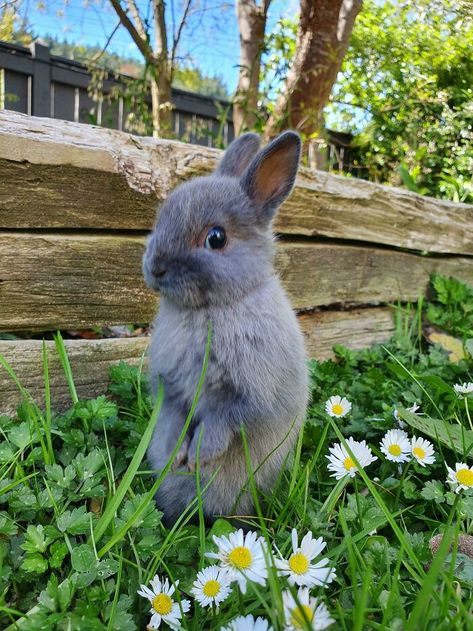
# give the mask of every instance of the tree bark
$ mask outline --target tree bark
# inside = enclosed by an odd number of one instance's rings
[[[236,136],[246,130],[254,128],[257,118],[260,66],[261,68],[261,56],[264,44],[264,37],[268,10],[271,0],[264,0],[259,6],[255,0],[236,0],[236,11],[240,36],[240,48],[239,79],[233,103],[233,121]]]
[[[362,6],[362,0],[300,0],[300,14],[295,55],[283,90],[278,99],[273,113],[268,120],[265,131],[265,138],[269,139],[282,129],[290,127],[299,131],[307,138],[319,133],[323,122],[323,109],[328,100],[346,51],[355,19]]]
[[[171,80],[165,68],[156,64],[151,70],[150,86],[152,107],[152,115],[153,137],[170,137],[172,130],[172,103]]]
[[[169,136],[172,128],[172,104],[171,100],[172,68],[172,64],[169,59],[169,54],[165,18],[165,5],[164,0],[153,0],[154,40],[155,38],[155,62],[153,70],[153,75],[151,83],[152,108],[153,126],[153,135],[158,137]]]
[[[152,116],[153,136],[160,137],[169,135],[172,129],[172,108],[171,95],[172,73],[172,63],[169,59],[165,19],[165,7],[164,0],[152,0],[153,13],[155,48],[150,47],[148,34],[139,13],[135,0],[128,0],[127,5],[132,18],[130,18],[122,6],[120,0],[109,0],[115,10],[122,24],[127,30],[143,56],[150,71],[150,85],[152,105]],[[181,29],[187,15],[187,9],[181,25]]]

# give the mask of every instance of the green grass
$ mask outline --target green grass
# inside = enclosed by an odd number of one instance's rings
[[[310,362],[313,395],[307,421],[287,470],[282,473],[272,496],[260,495],[251,475],[248,482],[258,510],[249,525],[285,554],[290,550],[291,529],[296,527],[301,537],[308,529],[327,540],[325,554],[337,571],[337,579],[327,587],[310,590],[324,601],[335,621],[333,629],[405,631],[472,628],[473,561],[457,551],[458,534],[473,534],[473,492],[453,493],[446,483],[446,464],[463,461],[473,465],[471,422],[473,399],[459,399],[452,390],[453,383],[473,381],[473,362],[470,356],[455,365],[440,347],[426,344],[421,337],[421,308],[397,308],[397,333],[388,344],[354,352],[338,346],[336,361]],[[78,401],[73,376],[59,335],[56,342],[71,395],[71,409],[59,415],[50,406],[47,351],[43,351],[46,403],[43,411],[30,397],[1,357],[0,370],[7,370],[25,398],[15,417],[0,417],[0,628],[23,629],[125,630],[144,629],[149,619],[149,603],[135,593],[141,583],[147,583],[156,573],[180,581],[181,598],[187,598],[197,571],[207,564],[203,552],[213,549],[212,534],[226,534],[233,529],[225,519],[218,520],[210,530],[203,525],[200,497],[170,531],[163,526],[152,496],[159,483],[148,469],[144,455],[159,413],[162,391],[152,403],[142,370],[122,364],[112,369],[110,392],[92,400]],[[279,631],[282,627],[282,592],[288,585],[272,571],[265,587],[252,584],[244,597],[236,588],[216,613],[193,604],[182,625],[188,630],[217,629],[239,614],[263,615]],[[385,460],[378,447],[385,430],[395,427],[392,408],[399,407],[409,434],[423,435],[435,444],[436,464],[423,468],[414,463],[400,467]],[[349,437],[367,441],[378,459],[354,478],[336,482],[327,472],[328,447]],[[325,414],[324,403],[333,393],[345,396],[354,404],[350,414],[336,422]],[[463,302],[460,321],[448,303],[448,320],[456,325],[456,335],[472,326]],[[434,559],[427,543],[439,531],[447,534]],[[404,410],[415,402],[421,405],[422,417]],[[195,408],[205,375],[205,361],[200,382],[196,387]],[[442,320],[439,304],[429,312]]]

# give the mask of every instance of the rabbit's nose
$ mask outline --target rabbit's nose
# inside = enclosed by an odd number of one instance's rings
[[[166,273],[167,270],[166,269],[164,265],[160,264],[155,264],[153,271],[155,276],[158,278],[162,278]]]

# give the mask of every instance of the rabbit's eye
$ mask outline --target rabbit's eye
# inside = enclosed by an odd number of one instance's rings
[[[225,231],[222,227],[216,226],[209,230],[204,243],[204,247],[207,249],[221,249],[225,246],[226,242],[226,235]]]

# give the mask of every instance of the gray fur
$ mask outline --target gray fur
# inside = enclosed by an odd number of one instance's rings
[[[180,434],[195,393],[203,361],[209,320],[213,328],[211,351],[203,389],[189,432],[174,464],[174,472],[167,476],[157,494],[157,501],[168,523],[174,522],[196,495],[195,470],[197,440],[202,432],[200,452],[202,487],[206,485],[217,468],[216,478],[204,496],[204,513],[209,520],[218,515],[247,515],[254,511],[249,493],[240,493],[248,478],[240,430],[244,428],[257,483],[263,490],[270,490],[294,442],[305,414],[308,396],[308,380],[303,338],[294,313],[274,271],[271,220],[278,206],[289,193],[294,183],[300,153],[300,140],[296,134],[288,131],[257,154],[256,136],[249,134],[241,137],[229,147],[216,174],[180,185],[167,199],[160,211],[158,221],[149,239],[143,262],[144,275],[148,285],[161,293],[160,309],[155,321],[149,352],[151,385],[155,392],[159,376],[163,379],[165,389],[163,406],[148,453],[149,462],[157,471],[165,466]],[[226,229],[228,242],[224,250],[207,250],[202,245],[205,235],[214,225]],[[259,174],[272,170],[273,162],[280,182],[274,187],[261,185]]]
[[[217,174],[236,177],[240,177],[249,165],[251,161],[258,151],[260,144],[260,139],[256,134],[250,133],[246,133],[233,141],[230,148],[225,153],[217,169]]]

